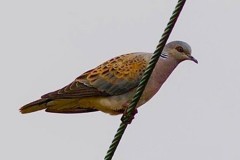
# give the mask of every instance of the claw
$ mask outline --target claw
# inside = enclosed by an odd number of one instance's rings
[[[124,112],[122,118],[121,116],[121,121],[126,124],[131,124],[132,120],[136,117],[134,117],[136,113],[137,115],[138,111],[136,108],[135,108],[132,114],[128,114],[127,111],[129,109],[126,108]]]

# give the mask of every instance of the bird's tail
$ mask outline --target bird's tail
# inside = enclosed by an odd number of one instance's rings
[[[40,110],[46,109],[47,107],[46,103],[47,104],[50,100],[51,102],[51,100],[45,98],[41,98],[43,99],[40,99],[25,105],[19,109],[22,114],[24,114],[34,112]]]
[[[45,98],[44,98],[37,100],[26,105],[20,108],[20,112],[24,114],[33,112],[45,109],[46,112],[59,113],[82,113],[98,111],[98,110],[91,108],[82,107],[78,106],[78,99],[57,99],[53,100]]]

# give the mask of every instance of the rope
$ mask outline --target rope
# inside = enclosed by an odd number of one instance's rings
[[[114,154],[123,135],[129,123],[126,123],[130,121],[131,121],[131,117],[134,117],[135,113],[134,114],[134,110],[136,110],[136,106],[144,90],[153,70],[157,62],[166,43],[179,16],[186,1],[187,0],[179,0],[171,17],[158,44],[155,51],[152,56],[150,61],[138,86],[135,94],[125,114],[123,114],[122,119],[121,117],[122,122],[119,127],[115,136],[104,159],[105,160],[111,160]]]

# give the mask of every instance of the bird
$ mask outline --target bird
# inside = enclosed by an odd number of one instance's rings
[[[58,90],[46,94],[37,100],[27,104],[20,108],[20,112],[23,114],[29,113],[41,110],[45,110],[46,112],[71,114],[76,113],[82,113],[100,111],[112,115],[124,114],[132,99],[143,75],[153,54],[154,53],[138,52],[134,52],[121,55],[111,59],[92,69],[82,74],[78,77],[70,84]],[[191,49],[190,45],[182,41],[172,41],[165,45],[160,57],[151,75],[143,93],[137,105],[137,108],[141,106],[151,99],[159,90],[175,68],[183,61],[188,60],[198,63],[198,61],[191,54]]]

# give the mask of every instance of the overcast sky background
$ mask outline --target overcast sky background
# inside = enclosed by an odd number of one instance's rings
[[[123,0],[119,1],[105,0],[40,0],[1,0],[0,5],[0,45],[1,101],[0,124],[0,159],[11,160],[17,159],[32,160],[98,160],[103,159],[120,123],[120,116],[111,116],[101,113],[67,115],[46,113],[42,111],[26,115],[21,115],[18,110],[23,105],[37,99],[44,94],[62,87],[69,83],[82,73],[115,56],[129,52],[142,51],[153,52],[178,0]],[[134,121],[127,129],[113,159],[118,160],[144,160],[148,159],[161,160],[240,160],[240,154],[240,96],[240,68],[239,57],[240,0],[210,0],[206,1],[196,0],[188,0],[169,40],[182,40],[187,42],[192,46],[193,54],[199,61],[198,65],[191,62],[183,62],[173,73],[157,95],[141,108]]]

